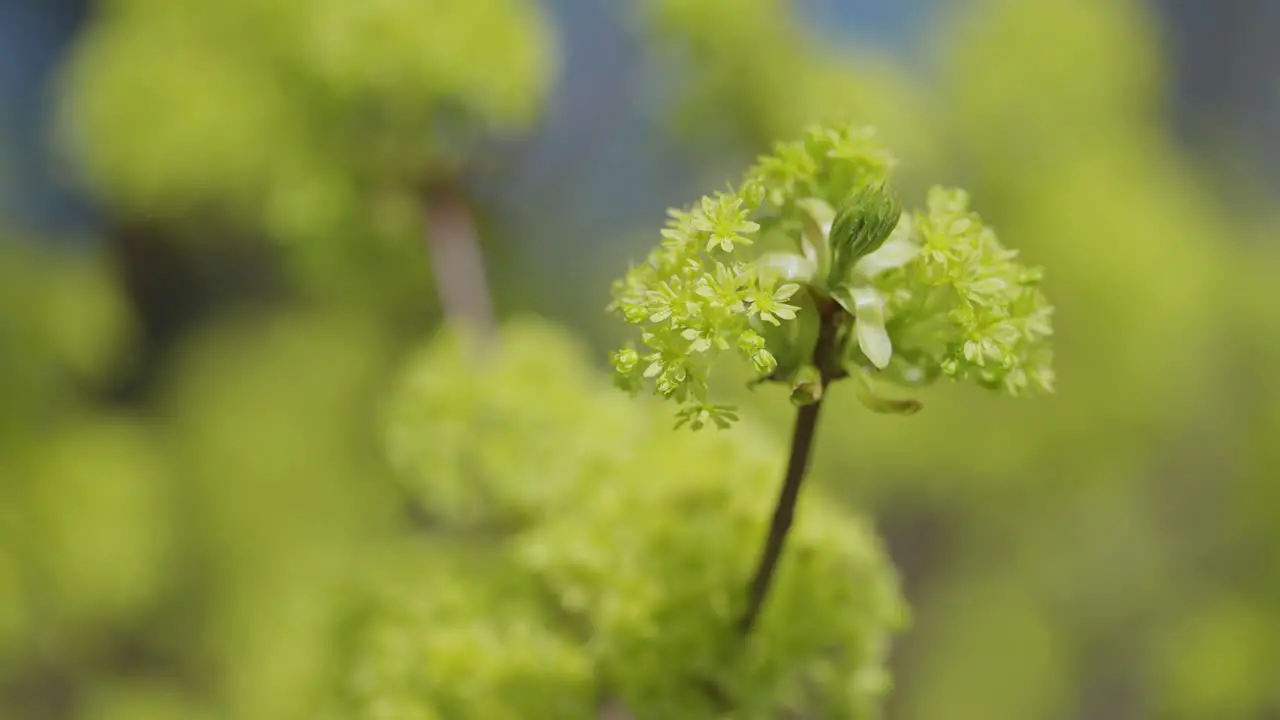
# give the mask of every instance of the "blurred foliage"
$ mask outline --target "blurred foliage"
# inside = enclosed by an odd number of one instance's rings
[[[386,483],[373,482],[381,471],[376,435],[367,422],[375,385],[385,373],[385,345],[367,323],[338,313],[241,321],[207,329],[169,370],[162,401],[144,410],[109,400],[129,352],[127,306],[100,266],[81,258],[42,257],[20,244],[4,245],[0,269],[33,282],[4,284],[17,312],[4,312],[4,390],[5,432],[0,437],[0,474],[5,500],[0,518],[0,629],[0,692],[21,717],[154,717],[195,717],[201,712],[243,718],[295,717],[290,704],[319,693],[313,591],[329,582],[357,547],[380,534],[394,505]]]
[[[579,645],[553,627],[536,585],[493,548],[443,543],[434,547],[418,543],[387,553],[376,574],[348,602],[339,630],[330,703],[323,717],[484,718],[591,718],[594,710],[594,683],[588,658]]]
[[[177,3],[152,0],[103,0],[66,71],[65,139],[92,189],[118,213],[141,217],[170,228],[212,221],[227,223],[282,242],[295,250],[288,255],[324,286],[350,277],[350,265],[368,266],[377,283],[425,263],[405,252],[421,234],[421,197],[430,182],[459,178],[491,135],[520,131],[534,121],[554,68],[549,32],[536,6],[527,0],[471,0],[467,2],[398,0],[352,3],[341,0],[189,0]]]
[[[724,661],[715,623],[732,615],[778,474],[789,404],[775,388],[742,394],[744,421],[728,434],[671,435],[667,412],[611,392],[567,332],[536,322],[512,323],[487,361],[450,333],[407,355],[385,316],[345,292],[353,282],[429,306],[426,256],[404,252],[417,235],[420,184],[470,165],[480,139],[528,126],[548,88],[554,45],[533,5],[512,0],[414,2],[105,0],[67,72],[66,136],[93,190],[114,216],[159,226],[173,238],[271,237],[294,249],[312,287],[342,287],[327,300],[220,317],[187,336],[144,402],[121,401],[119,388],[146,350],[114,267],[91,252],[40,250],[27,241],[0,244],[0,718],[86,718],[594,717],[596,693],[617,695],[652,717],[671,716],[661,702],[703,704],[695,682],[669,671],[705,673],[752,709],[796,702],[854,718],[887,692],[885,638],[904,627],[897,578],[873,533],[843,505],[860,504],[885,532],[912,609],[912,630],[894,640],[890,718],[1265,718],[1280,712],[1274,669],[1280,661],[1280,484],[1280,316],[1270,299],[1277,223],[1224,214],[1165,127],[1166,80],[1156,23],[1140,0],[973,0],[948,5],[929,40],[930,76],[919,82],[882,59],[835,48],[804,27],[788,4],[763,0],[652,0],[637,7],[681,93],[676,127],[690,143],[750,157],[809,122],[843,114],[878,126],[911,168],[971,189],[975,206],[1027,262],[1047,267],[1045,290],[1055,301],[1057,396],[1014,404],[960,387],[929,390],[924,411],[907,420],[873,416],[838,389],[825,412],[811,488],[756,645]],[[831,636],[843,640],[843,655],[820,657]],[[924,199],[908,181],[907,203]]]
[[[1272,670],[1280,660],[1280,621],[1274,610],[1280,602],[1280,533],[1277,529],[1275,508],[1280,504],[1280,452],[1275,440],[1280,430],[1280,385],[1273,370],[1280,359],[1280,316],[1266,301],[1280,257],[1274,245],[1252,248],[1240,255],[1231,271],[1232,284],[1227,291],[1233,310],[1227,331],[1234,341],[1223,354],[1230,358],[1229,371],[1237,376],[1219,383],[1231,452],[1230,465],[1232,483],[1214,483],[1213,496],[1197,507],[1204,527],[1196,554],[1190,558],[1199,574],[1209,580],[1199,584],[1173,615],[1153,650],[1148,673],[1152,682],[1169,689],[1156,706],[1169,717],[1188,718],[1218,715],[1237,717],[1265,717],[1280,711],[1280,694]],[[1262,230],[1274,239],[1276,225]]]
[[[112,276],[99,257],[89,256],[81,249],[41,247],[28,238],[0,245],[0,307],[6,308],[0,319],[0,376],[5,379],[6,398],[11,399],[0,408],[1,444],[23,430],[21,408],[34,404],[25,399],[32,397],[53,401],[45,405],[46,412],[63,409],[75,399],[78,389],[101,382],[128,359],[133,328],[126,304]]]
[[[797,136],[809,123],[851,119],[883,129],[885,142],[906,157],[931,158],[936,151],[927,128],[927,99],[906,79],[910,76],[874,54],[839,46],[804,25],[787,0],[644,0],[638,4],[641,19],[668,71],[663,77],[677,78],[671,126],[682,136],[711,147],[741,146],[749,153],[765,152],[777,141]]]
[[[575,342],[556,327],[523,319],[506,325],[499,354],[487,356],[464,334],[440,339],[409,366],[390,413],[390,449],[414,498],[437,533],[479,532],[508,549],[517,572],[529,573],[552,603],[553,619],[584,654],[601,693],[617,697],[639,717],[704,716],[715,710],[703,684],[714,683],[744,718],[769,718],[782,708],[840,718],[870,717],[888,684],[883,668],[888,635],[905,621],[893,573],[874,534],[859,521],[813,496],[800,513],[791,553],[782,561],[776,596],[744,649],[734,627],[745,599],[743,588],[760,548],[785,453],[777,442],[746,427],[740,433],[692,436],[672,430],[666,409],[615,395]]]
[[[378,379],[388,375],[386,347],[361,319],[330,310],[319,316],[287,314],[215,324],[183,348],[152,414],[104,409],[51,422],[49,441],[5,456],[5,540],[0,688],[8,704],[40,717],[383,717],[593,717],[597,692],[615,693],[648,717],[670,717],[705,699],[698,681],[705,672],[756,718],[781,702],[828,708],[831,717],[864,717],[887,686],[884,636],[904,622],[894,576],[875,537],[858,521],[813,497],[782,573],[776,601],[745,654],[732,646],[742,579],[758,548],[783,453],[771,440],[749,434],[692,439],[674,433],[660,407],[625,408],[567,334],[534,321],[509,324],[501,353],[479,365],[461,335],[441,337],[410,363],[392,403],[417,414],[390,416],[403,455],[439,454],[440,465],[404,473],[404,496],[378,458],[378,438],[370,424]],[[512,506],[526,511],[504,526],[477,526],[423,487],[461,481],[447,471],[483,459],[497,437],[512,444],[515,454],[452,490],[475,493],[478,514],[495,518]],[[581,450],[531,474],[518,448],[574,446]],[[525,482],[561,479],[561,490],[528,495]],[[469,391],[414,381],[444,375]],[[520,432],[529,422],[544,426],[541,435]],[[633,530],[604,543],[624,523]]]

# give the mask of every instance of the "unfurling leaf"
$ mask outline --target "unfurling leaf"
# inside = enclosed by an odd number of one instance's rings
[[[838,289],[833,297],[845,310],[855,316],[855,333],[859,347],[874,366],[880,369],[887,367],[892,357],[892,344],[885,325],[885,302],[882,294],[870,286]]]

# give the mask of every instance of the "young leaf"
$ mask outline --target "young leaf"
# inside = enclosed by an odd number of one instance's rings
[[[875,366],[880,369],[887,367],[892,357],[892,344],[885,325],[885,299],[876,289],[869,287],[843,287],[833,294],[833,298],[847,311],[855,316],[855,333],[860,349]]]

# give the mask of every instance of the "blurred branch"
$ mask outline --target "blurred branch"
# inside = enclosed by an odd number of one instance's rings
[[[466,323],[487,341],[495,338],[497,326],[483,255],[471,206],[455,184],[447,182],[431,184],[425,192],[423,211],[423,226],[426,244],[429,250],[438,293],[448,319]]]
[[[610,697],[603,700],[599,705],[597,713],[598,720],[634,720],[634,716],[624,707],[619,699],[615,697]]]

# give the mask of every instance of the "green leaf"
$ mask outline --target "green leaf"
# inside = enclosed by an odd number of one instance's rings
[[[833,293],[833,298],[847,311],[855,316],[855,332],[859,347],[869,360],[879,369],[887,367],[892,357],[892,344],[885,326],[885,299],[876,289],[869,287],[849,287],[845,286]]]

